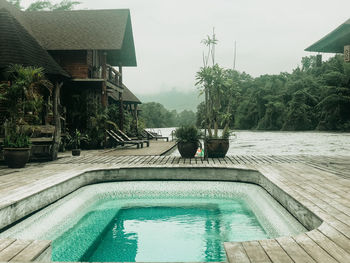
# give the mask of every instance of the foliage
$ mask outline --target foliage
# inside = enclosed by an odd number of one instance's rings
[[[201,132],[193,125],[189,126],[182,126],[176,129],[175,132],[175,137],[176,137],[178,142],[198,142],[201,136]]]
[[[26,11],[61,11],[70,10],[74,9],[74,7],[82,3],[78,1],[64,0],[56,4],[54,4],[50,1],[46,0],[38,0],[30,4]],[[21,0],[8,0],[8,2],[9,2],[18,8],[23,9],[21,5]]]
[[[20,9],[24,9],[21,7],[21,0],[7,0],[7,1],[16,7]]]
[[[0,99],[7,110],[7,120],[5,123],[5,144],[8,147],[13,147],[20,148],[29,146],[29,137],[28,132],[24,128],[26,122],[24,121],[26,116],[31,116],[32,119],[39,119],[39,115],[41,114],[44,104],[43,95],[45,91],[51,94],[53,86],[45,77],[44,73],[42,68],[26,67],[19,65],[11,65],[8,70],[10,83],[1,86],[3,93],[0,97]]]
[[[11,122],[20,119],[18,118],[23,118],[24,114],[29,112],[33,115],[38,115],[42,111],[43,103],[43,94],[46,89],[51,95],[53,87],[52,83],[47,80],[45,76],[42,68],[29,67],[25,67],[21,65],[11,65],[8,70],[10,74],[11,85],[7,85],[5,88],[5,92],[0,98],[4,103],[7,108]]]
[[[87,122],[87,134],[90,138],[89,145],[92,148],[101,148],[104,146],[105,138],[105,130],[107,125],[108,117],[108,109],[103,109],[101,105],[96,105],[95,109],[89,113]]]
[[[88,135],[84,134],[82,134],[77,128],[75,131],[67,135],[68,145],[74,149],[79,149],[81,145],[81,142],[85,141],[86,142],[90,141]]]
[[[151,128],[174,127],[176,125],[174,112],[171,112],[164,108],[162,104],[154,102],[149,102],[151,103],[145,103],[140,105],[140,111],[141,109],[140,118],[145,121],[147,128]]]
[[[5,125],[6,133],[5,131],[6,135],[4,139],[4,147],[7,148],[26,148],[30,147],[31,143],[30,144],[29,136],[22,126],[14,125],[13,123],[9,123],[11,124]]]
[[[208,52],[207,56],[203,56],[203,62],[204,66],[200,68],[196,75],[196,85],[199,89],[201,94],[205,94],[205,102],[204,113],[205,119],[203,123],[205,123],[209,134],[209,138],[218,138],[219,136],[218,130],[221,125],[224,129],[223,133],[226,137],[229,132],[230,124],[232,117],[232,113],[235,101],[239,95],[237,88],[237,72],[233,70],[228,70],[221,67],[215,63],[215,46],[217,41],[214,30],[212,37],[208,36],[205,40],[201,41],[208,47]],[[209,58],[210,56],[212,61],[212,66],[208,66]]]
[[[156,128],[173,127],[177,127],[181,126],[194,124],[196,121],[196,115],[193,111],[185,110],[179,113],[175,110],[170,111],[165,108],[162,104],[154,102],[150,102],[148,103],[144,103],[139,106],[141,111],[139,120],[141,124],[148,128]]]
[[[345,63],[342,55],[337,55],[317,66],[315,56],[306,57],[302,59],[302,68],[297,67],[292,73],[281,73],[277,75],[264,75],[254,78],[245,73],[224,69],[226,73],[225,77],[232,80],[234,84],[220,86],[226,96],[221,101],[222,107],[231,102],[229,127],[237,129],[282,130],[326,130],[349,131],[350,115],[350,63]],[[200,104],[197,109],[197,125],[204,128],[206,112],[204,104]],[[221,124],[219,128],[225,128]],[[229,76],[234,73],[234,77]]]

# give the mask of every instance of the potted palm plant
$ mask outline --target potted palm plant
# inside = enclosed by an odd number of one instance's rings
[[[194,158],[195,155],[200,144],[199,138],[200,140],[201,135],[200,131],[194,126],[183,126],[181,127],[176,129],[175,132],[175,136],[177,140],[177,146],[180,153],[183,158]]]
[[[4,158],[7,163],[9,168],[24,168],[29,159],[30,155],[30,142],[29,137],[25,131],[23,126],[19,126],[11,124],[5,124],[5,129],[6,135],[4,141]]]
[[[5,84],[1,87],[4,92],[0,97],[7,109],[4,146],[4,157],[7,162],[9,167],[14,168],[20,168],[24,167],[29,158],[30,152],[30,145],[28,129],[23,128],[26,126],[25,118],[26,114],[30,114],[32,116],[38,116],[42,110],[43,104],[43,98],[42,94],[44,88],[50,92],[52,91],[52,84],[46,79],[42,68],[26,67],[19,65],[11,65],[8,70],[9,76],[9,82]]]
[[[226,70],[215,63],[215,47],[217,40],[214,32],[212,37],[208,36],[203,42],[208,48],[208,55],[203,57],[204,66],[196,73],[196,86],[198,86],[200,90],[200,94],[205,94],[206,116],[206,128],[208,131],[208,137],[205,138],[205,149],[207,152],[207,156],[213,158],[224,158],[229,148],[229,135],[230,137],[229,121],[232,115],[231,111],[232,105],[232,87],[234,83],[230,77],[230,71]],[[212,66],[208,66],[210,57],[212,61]],[[219,127],[223,128],[222,134],[219,134]]]
[[[68,143],[68,144],[72,149],[72,155],[75,156],[80,156],[81,152],[80,146],[82,141],[88,141],[88,136],[84,134],[82,134],[77,128],[75,131],[70,134],[67,135]]]

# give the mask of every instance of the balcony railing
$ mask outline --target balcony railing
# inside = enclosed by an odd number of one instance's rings
[[[122,86],[121,80],[122,76],[122,74],[114,68],[111,66],[107,64],[106,66],[107,68],[107,80],[113,84],[117,86]]]
[[[103,76],[103,67],[95,67],[92,69],[91,76],[94,79],[105,79],[114,85],[118,86],[118,87],[122,86],[121,82],[122,74],[110,65],[106,64],[106,77]]]

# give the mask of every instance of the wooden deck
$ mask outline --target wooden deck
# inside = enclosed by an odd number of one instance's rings
[[[49,198],[48,202],[52,202],[66,194],[62,189],[64,183],[80,178],[83,172],[93,170],[143,168],[208,168],[256,170],[284,192],[319,217],[323,222],[321,226],[306,233],[291,237],[284,237],[268,240],[261,240],[245,242],[232,242],[224,243],[229,263],[238,262],[350,262],[350,157],[333,158],[327,157],[293,156],[230,156],[226,158],[205,160],[200,158],[192,159],[185,159],[168,156],[118,156],[106,151],[97,153],[88,153],[80,157],[65,157],[51,163],[35,164],[21,170],[2,168],[0,172],[0,211],[8,208],[15,207],[20,217],[28,213],[28,207],[22,207],[21,202],[27,198],[34,198],[52,188],[60,186],[60,192]],[[46,243],[36,246],[38,241],[2,240],[0,244],[0,261],[7,261],[19,259],[23,261],[30,261],[39,255],[31,256],[31,247],[35,247],[35,251],[47,251]],[[85,176],[80,184],[84,184],[89,177]],[[0,222],[4,224],[4,218],[0,217]],[[19,218],[6,218],[13,221]],[[69,189],[67,193],[76,189]]]

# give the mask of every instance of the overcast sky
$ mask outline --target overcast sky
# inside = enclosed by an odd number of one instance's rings
[[[110,9],[127,8],[131,9],[131,15],[138,66],[134,68],[125,68],[125,83],[135,94],[153,93],[174,88],[184,91],[194,90],[195,74],[202,64],[202,53],[204,49],[200,41],[215,28],[219,42],[217,46],[217,62],[222,66],[231,68],[233,64],[233,53],[234,41],[237,41],[237,58],[236,69],[257,76],[264,74],[278,74],[282,71],[290,71],[299,65],[302,57],[311,53],[302,51],[307,47],[350,18],[350,0],[200,0],[79,0],[83,3],[76,9]],[[27,5],[32,1],[24,0],[22,4]]]

